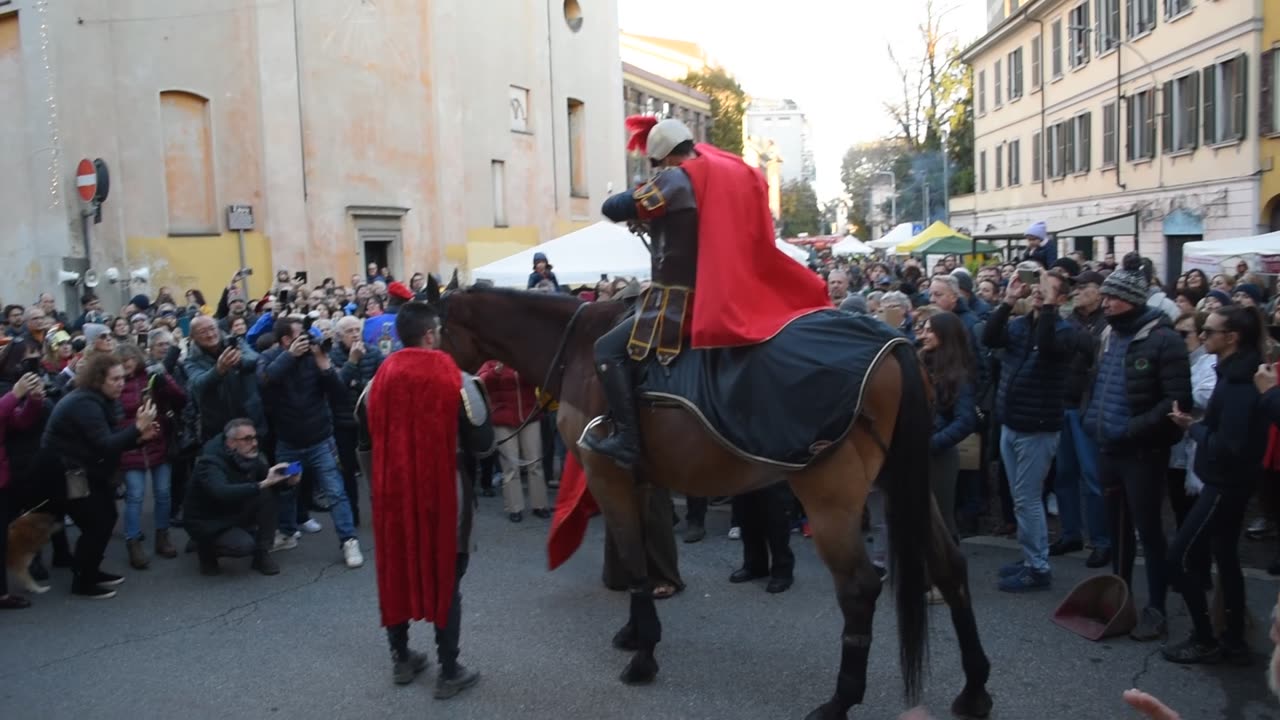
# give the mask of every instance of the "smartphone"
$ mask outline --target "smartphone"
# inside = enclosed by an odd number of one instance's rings
[[[294,280],[298,281],[303,285],[307,284],[308,277],[308,273],[305,271],[299,271],[294,274]]]
[[[1019,270],[1017,274],[1019,281],[1026,285],[1031,285],[1038,284],[1040,280],[1040,275],[1039,271],[1027,270]]]
[[[253,275],[253,269],[250,267],[245,267],[240,269],[239,274],[242,276],[249,276]]]
[[[136,344],[140,347],[145,349],[148,345],[148,341],[149,333],[138,333],[137,335]]]
[[[303,465],[301,461],[296,461],[289,464],[286,469],[284,474],[287,476],[296,476],[301,474],[303,470]]]

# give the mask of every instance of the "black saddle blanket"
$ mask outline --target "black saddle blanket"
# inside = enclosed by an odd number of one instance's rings
[[[650,402],[676,404],[692,412],[728,448],[751,460],[795,468],[806,466],[828,445],[844,438],[860,410],[865,383],[881,357],[887,355],[893,342],[906,342],[902,336],[875,318],[832,310],[819,311],[795,319],[769,341],[754,346],[699,350],[684,349],[672,364],[663,368],[651,357],[642,364],[639,395]]]

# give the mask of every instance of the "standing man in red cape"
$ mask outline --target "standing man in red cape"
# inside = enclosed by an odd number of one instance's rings
[[[597,368],[611,409],[614,433],[602,439],[587,434],[586,447],[609,457],[625,469],[633,466],[639,449],[633,381],[629,361],[642,362],[652,350],[661,364],[670,364],[679,354],[687,336],[693,349],[754,345],[769,340],[796,317],[832,306],[823,279],[777,250],[765,176],[735,155],[706,144],[695,144],[691,131],[679,120],[636,116],[626,119],[631,138],[627,149],[645,153],[657,171],[652,179],[633,191],[608,197],[601,212],[612,221],[647,224],[650,238],[652,284],[638,301],[636,316],[596,341]]]
[[[462,374],[450,356],[438,350],[441,320],[426,303],[408,302],[396,314],[396,331],[405,348],[388,356],[367,389],[364,406],[367,441],[371,442],[371,504],[373,515],[376,566],[381,617],[391,647],[394,682],[405,685],[430,664],[426,655],[408,649],[408,622],[421,619],[433,623],[441,668],[435,691],[436,699],[450,698],[476,683],[480,675],[458,663],[461,611],[460,582],[467,569],[470,550],[471,503],[467,502],[470,487],[459,479],[457,460]]]

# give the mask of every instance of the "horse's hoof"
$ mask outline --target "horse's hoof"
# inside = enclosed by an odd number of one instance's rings
[[[952,714],[961,718],[983,720],[990,715],[993,705],[993,700],[987,691],[982,688],[971,690],[967,688],[955,699],[951,707]]]
[[[831,702],[828,702],[819,707],[806,716],[806,720],[847,720],[848,716],[847,712],[834,708]]]
[[[629,685],[646,685],[652,683],[656,677],[659,667],[655,659],[651,656],[635,655],[619,677],[623,683]]]
[[[631,624],[627,624],[616,633],[612,640],[612,645],[615,649],[633,652],[638,651],[638,643],[637,634],[634,628]]]

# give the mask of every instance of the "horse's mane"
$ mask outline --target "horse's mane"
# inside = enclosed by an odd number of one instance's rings
[[[511,299],[530,303],[561,304],[568,306],[576,306],[585,302],[577,297],[560,293],[548,293],[497,287],[489,285],[472,284],[474,285],[456,291],[468,295],[489,295],[506,297]]]
[[[619,302],[588,302],[578,297],[559,293],[549,293],[497,287],[490,285],[474,284],[445,294],[442,298],[442,303],[447,303],[450,296],[454,293],[465,296],[485,296],[508,299],[528,307],[559,307],[570,311],[585,303],[591,305],[580,314],[577,327],[582,331],[594,337],[601,335],[615,324],[619,316],[626,311],[626,306]]]

